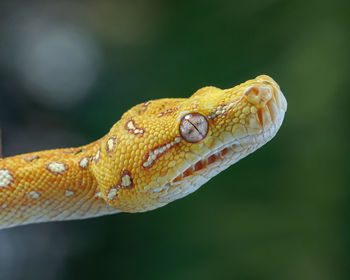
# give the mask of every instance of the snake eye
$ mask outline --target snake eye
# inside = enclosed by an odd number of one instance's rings
[[[180,133],[184,140],[188,142],[195,143],[200,141],[204,139],[206,136],[208,132],[208,122],[206,118],[202,115],[198,113],[192,113],[184,116],[181,121],[180,128]]]

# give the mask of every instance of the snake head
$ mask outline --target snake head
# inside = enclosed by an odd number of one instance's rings
[[[127,112],[106,137],[106,141],[114,137],[116,145],[113,155],[106,153],[103,171],[95,168],[96,176],[102,189],[103,196],[110,205],[122,211],[131,212],[145,211],[157,208],[192,193],[218,173],[259,148],[274,137],[281,125],[287,108],[287,103],[277,83],[270,76],[262,75],[229,89],[221,89],[214,87],[205,87],[199,90],[187,99],[163,99],[147,102],[136,106]],[[123,184],[123,175],[125,179]]]

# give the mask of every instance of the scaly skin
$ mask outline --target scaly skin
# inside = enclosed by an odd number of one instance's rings
[[[281,125],[287,107],[287,103],[276,82],[265,74],[233,88],[224,90],[213,87],[206,87],[199,90],[188,99],[161,99],[140,104],[127,111],[106,136],[86,146],[76,148],[42,151],[0,159],[0,228],[3,228],[37,222],[85,218],[119,212],[140,212],[155,209],[192,192],[218,173],[260,147],[273,137]],[[208,133],[202,135],[203,139],[195,143],[188,142],[179,129],[183,117],[190,113],[199,113],[208,124]]]

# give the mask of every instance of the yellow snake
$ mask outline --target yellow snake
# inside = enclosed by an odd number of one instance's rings
[[[104,137],[83,147],[50,150],[31,153],[0,159],[0,228],[39,222],[88,218],[101,215],[119,212],[139,212],[151,210],[183,197],[193,192],[215,175],[254,151],[267,142],[275,135],[282,123],[287,106],[286,101],[277,83],[270,76],[262,75],[230,89],[221,89],[214,87],[204,87],[188,98],[154,100],[137,105],[125,113]]]

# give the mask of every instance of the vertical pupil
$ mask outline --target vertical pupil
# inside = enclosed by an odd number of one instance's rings
[[[198,142],[205,138],[207,134],[208,130],[208,123],[206,118],[200,114],[198,113],[194,113],[186,115],[182,118],[180,126],[180,133],[183,138],[188,142],[192,142],[193,143]]]

